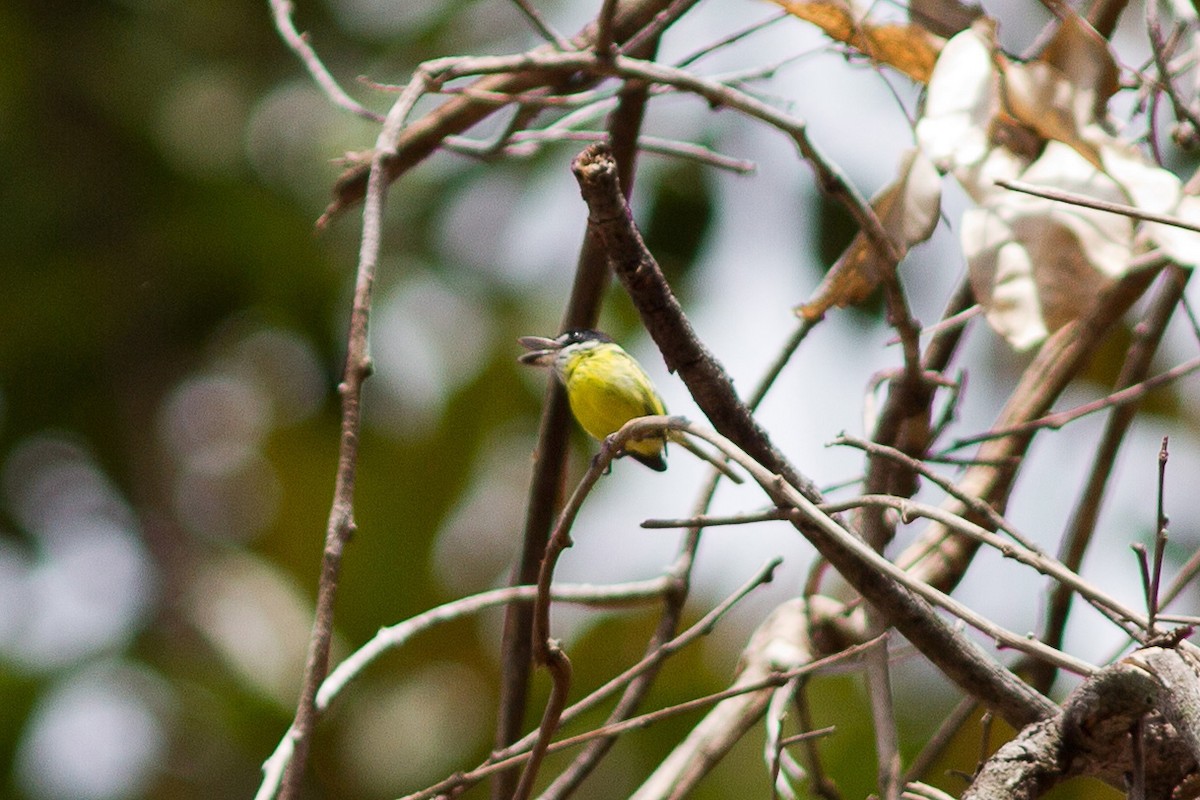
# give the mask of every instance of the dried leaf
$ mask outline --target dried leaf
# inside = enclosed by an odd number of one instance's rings
[[[1200,265],[1200,233],[1160,223],[1147,223],[1144,228],[1151,239],[1172,259],[1178,263],[1195,267]],[[1186,195],[1172,211],[1172,215],[1193,225],[1200,225],[1200,198]]]
[[[944,40],[918,25],[874,24],[865,19],[857,19],[849,6],[837,0],[773,0],[794,16],[817,25],[831,38],[852,47],[876,62],[888,65],[920,83],[927,83]]]
[[[1000,110],[999,74],[993,62],[993,42],[994,26],[985,19],[951,39],[943,49],[931,75],[924,112],[917,125],[917,138],[922,149],[942,171],[955,173],[975,167],[982,163],[992,148],[989,133],[990,124]]]
[[[1076,118],[1087,123],[1103,120],[1106,116],[1107,103],[1119,87],[1119,70],[1108,43],[1090,24],[1070,9],[1038,60],[1055,68],[1072,83],[1076,90],[1077,100]]]
[[[1037,61],[1023,64],[1006,62],[1003,66],[1004,105],[1014,118],[1047,140],[1055,140],[1069,144],[1097,168],[1101,166],[1100,156],[1095,147],[1086,141],[1081,132],[1095,121],[1091,106],[1091,95],[1082,95],[1073,81],[1052,65]]]
[[[941,182],[939,173],[926,156],[916,149],[909,151],[901,165],[898,180],[881,190],[870,203],[901,258],[910,247],[929,238],[937,224],[940,208]],[[860,232],[828,273],[809,301],[797,309],[797,314],[809,320],[818,319],[833,305],[843,307],[863,301],[897,265],[879,252],[865,233]]]
[[[910,19],[921,25],[934,34],[948,39],[964,30],[985,14],[982,7],[977,4],[969,4],[953,0],[910,0],[908,6]]]
[[[1127,270],[1132,249],[1133,225],[1126,217],[1011,192],[995,195],[982,208],[965,211],[962,222],[962,241],[976,298],[984,308],[990,324],[1017,350],[1025,350],[1041,342],[1048,334],[1090,308],[1096,296]],[[1023,181],[1041,186],[1051,186],[1101,199],[1123,203],[1123,188],[1064,143],[1050,141],[1041,157],[1021,175]]]
[[[1104,139],[1100,151],[1106,172],[1118,182],[1129,196],[1127,202],[1144,211],[1173,216],[1193,225],[1200,225],[1200,198],[1184,195],[1182,183],[1174,174],[1152,163],[1139,151],[1130,145],[1108,137]],[[1200,233],[1166,224],[1142,222],[1139,229],[1149,242],[1161,248],[1166,255],[1178,263],[1191,266],[1200,265]]]

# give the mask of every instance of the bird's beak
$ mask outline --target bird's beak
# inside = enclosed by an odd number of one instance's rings
[[[523,364],[538,366],[551,366],[562,346],[554,339],[536,336],[519,337],[518,342],[529,351],[519,356],[518,361]]]

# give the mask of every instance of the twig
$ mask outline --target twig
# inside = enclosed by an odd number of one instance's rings
[[[643,521],[640,527],[648,529],[703,528],[744,524],[767,521],[777,521],[786,519],[787,513],[779,509],[771,509],[766,511],[728,516],[715,516],[701,515],[680,519],[652,519]]]
[[[491,591],[447,603],[404,621],[382,629],[369,641],[340,663],[323,682],[316,696],[315,706],[318,714],[325,712],[347,686],[385,653],[403,646],[414,636],[437,625],[493,607],[518,602],[532,602],[536,595],[537,586],[516,586]],[[551,587],[554,601],[612,608],[633,603],[642,603],[663,596],[674,582],[668,576],[650,580],[605,586],[578,584],[565,584]],[[293,753],[293,738],[290,728],[272,755],[263,765],[264,778],[255,796],[256,800],[268,800],[276,795],[285,768]]]
[[[1090,601],[1094,607],[1128,633],[1136,633],[1131,628],[1141,630],[1145,629],[1146,617],[1114,599],[1049,557],[1013,544],[988,530],[939,508],[907,499],[884,495],[865,495],[839,504],[831,504],[832,509],[840,510],[869,505],[895,509],[908,518],[921,517],[932,520],[964,536],[998,550],[1001,554],[1033,568],[1067,585]]]
[[[493,143],[483,142],[457,137],[449,137],[445,143],[446,149],[468,155],[486,157],[498,155],[526,157],[534,154],[536,149],[521,146],[527,143],[560,142],[566,141],[581,142],[599,142],[607,140],[608,134],[602,131],[551,129],[520,131],[508,137],[509,144],[496,150]],[[699,144],[650,136],[641,136],[638,140],[638,150],[676,157],[743,175],[755,172],[757,167],[755,162],[725,155]]]
[[[953,710],[942,720],[934,734],[926,739],[919,754],[915,757],[904,774],[903,782],[906,786],[923,778],[950,745],[957,734],[979,707],[978,701],[974,697],[966,696],[961,699]]]
[[[395,154],[386,160],[388,180],[393,180],[438,150],[446,136],[464,132],[495,112],[497,106],[463,97],[454,98],[438,107],[404,130],[403,135],[395,144]],[[322,228],[347,208],[361,200],[366,190],[368,168],[358,165],[351,168],[340,177],[334,189],[334,198],[316,224]],[[560,76],[533,70],[525,72],[493,76],[477,82],[476,86],[487,91],[518,93],[541,87],[565,87]],[[614,22],[614,40],[621,41],[644,27],[666,4],[666,0],[627,0],[619,5]],[[572,50],[587,50],[594,46],[596,30],[594,23],[581,30],[571,40]],[[587,88],[583,83],[575,82],[570,88],[576,91]],[[553,45],[544,45],[541,52],[554,52]]]
[[[667,418],[672,426],[711,443],[745,470],[777,502],[808,518],[858,554],[880,572],[1007,647],[1051,660],[1078,674],[1089,675],[1096,668],[1067,654],[1047,648],[1039,642],[1006,631],[952,598],[925,584],[914,581],[909,574],[878,554],[789,485],[770,473],[725,437],[679,418]],[[884,504],[932,519],[994,546],[1004,554],[1062,580],[1072,582],[1077,590],[1116,615],[1142,626],[1146,618],[1099,592],[1076,576],[1069,574],[1051,560],[1017,547],[991,532],[960,518],[954,518],[941,509],[901,498],[886,496],[864,496],[851,502]],[[663,418],[645,417],[646,422]]]
[[[1058,558],[1071,571],[1078,573],[1096,526],[1108,483],[1123,441],[1136,416],[1138,405],[1132,402],[1115,408],[1105,423],[1105,427],[1092,459],[1087,481],[1077,500],[1059,547]],[[1174,310],[1182,300],[1187,309],[1184,291],[1192,272],[1173,265],[1164,272],[1148,311],[1134,328],[1134,336],[1114,385],[1118,387],[1126,387],[1145,378]],[[1061,646],[1073,596],[1068,586],[1055,582],[1049,591],[1041,639],[1055,648]],[[1028,664],[1031,683],[1047,692],[1054,681],[1054,671],[1040,663]]]
[[[543,39],[563,52],[573,48],[571,41],[554,29],[528,0],[511,0],[513,2]]]
[[[654,670],[670,656],[709,633],[727,612],[754,589],[768,581],[781,560],[772,559],[738,589],[689,628],[650,652],[640,661],[592,692],[565,711],[561,717],[564,724],[578,717],[611,695],[621,687]],[[493,753],[485,764],[471,771],[454,776],[411,797],[430,797],[452,788],[466,788],[489,776],[503,772],[524,761],[527,753],[539,735],[539,731],[535,731],[508,747]],[[587,740],[604,738],[602,733],[594,733],[573,737],[570,741],[576,743]],[[554,752],[563,748],[558,745],[551,745],[546,752]]]
[[[675,66],[680,69],[688,67],[707,56],[791,16],[789,11],[780,11],[757,22],[751,24],[701,48],[676,62]]]
[[[1193,224],[1174,216],[1153,213],[1128,205],[1099,200],[1071,192],[1035,186],[1021,182],[1002,179],[996,179],[995,184],[1004,188],[1051,200],[1107,212],[1145,221],[1159,223],[1187,230],[1200,232],[1200,225]]]
[[[600,58],[592,51],[564,53],[539,49],[516,55],[443,58],[425,62],[417,71],[436,84],[471,75],[543,75],[546,71],[573,74],[583,71],[598,77],[611,76],[666,85],[700,96],[716,107],[729,108],[767,123],[788,135],[816,173],[819,187],[844,205],[874,246],[892,263],[899,262],[899,252],[868,203],[853,187],[843,174],[816,146],[809,138],[805,122],[728,85],[654,62],[618,55],[611,58]],[[341,209],[340,201],[325,212],[324,220]],[[493,91],[498,90],[488,83],[484,88]],[[342,180],[342,191],[348,184]]]
[[[364,107],[352,98],[341,88],[315,52],[308,40],[307,34],[302,34],[296,29],[293,19],[294,4],[290,0],[269,0],[277,30],[284,41],[300,59],[312,77],[334,104],[357,115],[376,122],[383,122],[384,116]]]
[[[799,492],[810,506],[822,500],[815,487],[784,459],[738,399],[729,378],[698,339],[633,225],[627,205],[622,201],[611,158],[604,150],[592,147],[577,158],[574,168],[589,208],[589,227],[604,241],[614,268],[671,368],[676,369],[700,407],[718,429],[744,444],[748,454]],[[849,534],[844,540],[839,534],[845,530],[833,520],[822,521],[805,514],[792,522],[859,592],[878,607],[886,610],[897,629],[954,680],[1002,710],[1005,717],[1018,724],[1039,718],[1053,705],[967,644],[925,602],[861,552],[862,540]]]
[[[317,595],[314,625],[307,654],[300,696],[292,729],[294,752],[285,772],[281,792],[283,800],[297,797],[316,718],[315,696],[327,673],[329,653],[333,632],[333,612],[343,551],[355,529],[353,502],[358,460],[362,386],[372,369],[368,346],[368,329],[373,287],[381,247],[383,210],[388,184],[384,171],[384,160],[416,101],[424,90],[423,78],[418,75],[394,103],[378,136],[363,212],[362,235],[354,296],[350,317],[345,370],[339,389],[342,401],[341,431],[333,500],[328,520]]]
[[[1139,575],[1141,580],[1142,595],[1148,609],[1154,605],[1151,594],[1151,582],[1149,560],[1147,550],[1144,544],[1140,542],[1135,542],[1129,546],[1134,553],[1138,564]],[[1151,636],[1156,633],[1147,627],[1147,635]]]
[[[952,482],[931,470],[920,460],[911,457],[897,449],[843,434],[832,442],[836,445],[844,445],[860,449],[873,456],[891,459],[928,479],[964,505],[973,513],[983,518],[994,528],[1002,531],[1031,552],[1045,557],[1045,553],[1034,542],[1021,534],[1000,514],[990,505],[964,491]]]
[[[1168,518],[1165,512],[1165,475],[1169,457],[1168,448],[1168,438],[1164,436],[1158,458],[1157,491],[1157,508],[1153,560],[1153,564],[1147,601],[1148,613],[1147,634],[1153,636],[1155,632],[1155,623],[1159,609],[1159,595],[1162,573],[1162,565],[1166,547]]]
[[[1099,399],[1062,412],[1058,412],[1015,425],[994,429],[978,435],[957,439],[946,449],[955,450],[985,441],[1045,429],[1057,430],[1080,418],[1105,409],[1119,407],[1139,401],[1155,389],[1187,376],[1200,369],[1200,357],[1196,357],[1164,372]]]
[[[571,663],[557,642],[550,637],[550,589],[558,559],[563,551],[572,545],[570,530],[584,501],[602,475],[610,469],[613,460],[628,440],[619,432],[606,439],[562,511],[550,535],[545,554],[541,561],[538,582],[538,591],[533,610],[533,652],[536,663],[547,668],[552,678],[551,695],[544,712],[538,735],[514,794],[514,800],[526,800],[530,795],[538,769],[565,707],[571,679]]]

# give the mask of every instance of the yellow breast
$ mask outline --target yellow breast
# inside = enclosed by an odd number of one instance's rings
[[[573,414],[587,433],[597,439],[602,439],[616,431],[630,420],[641,416],[666,414],[665,408],[648,376],[636,361],[616,344],[603,343],[578,352],[567,354],[559,368]],[[664,439],[655,438],[630,442],[625,449],[653,458],[663,451]]]

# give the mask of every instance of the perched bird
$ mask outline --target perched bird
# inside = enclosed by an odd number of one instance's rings
[[[534,336],[521,337],[518,342],[530,351],[518,357],[521,363],[551,368],[566,390],[570,407],[576,419],[586,432],[597,440],[603,440],[633,418],[651,415],[664,415],[666,411],[662,400],[647,374],[637,361],[607,335],[595,330],[571,330],[554,339]],[[665,452],[666,440],[665,436],[629,441],[625,446],[625,453],[654,470],[666,470]]]

